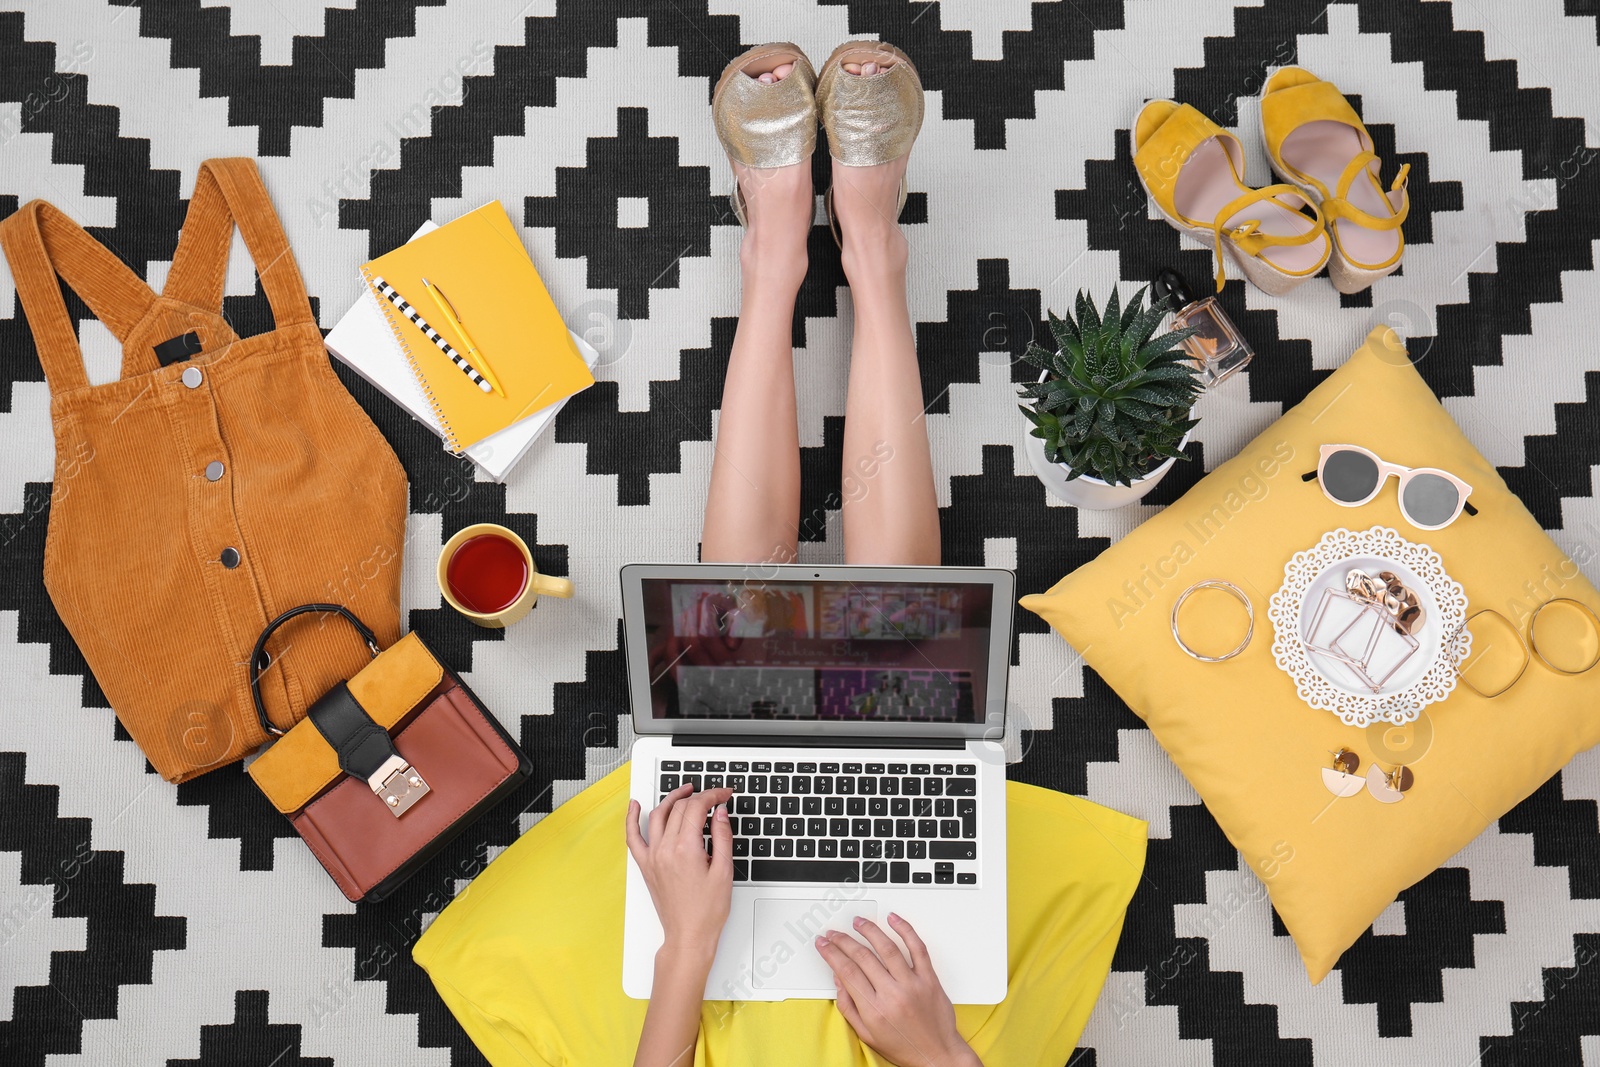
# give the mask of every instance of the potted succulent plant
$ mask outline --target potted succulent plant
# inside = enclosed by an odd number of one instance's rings
[[[1180,449],[1198,420],[1189,417],[1201,387],[1198,371],[1179,344],[1197,331],[1192,326],[1151,337],[1168,312],[1166,297],[1144,308],[1145,287],[1123,308],[1114,289],[1101,314],[1081,290],[1077,296],[1075,314],[1063,319],[1050,312],[1049,321],[1057,352],[1031,343],[1022,358],[1042,371],[1039,381],[1021,388],[1019,396],[1032,402],[1019,407],[1033,425],[1025,446],[1037,474],[1053,494],[1080,507],[1104,511],[1134,503],[1149,492],[1177,459],[1186,458]]]

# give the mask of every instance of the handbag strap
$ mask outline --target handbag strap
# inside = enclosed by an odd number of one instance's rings
[[[280,626],[299,615],[311,613],[335,613],[342,616],[356,628],[375,658],[381,653],[375,634],[353,613],[341,605],[325,603],[309,603],[287,610],[269,622],[257,639],[249,661],[250,684],[255,710],[263,730],[271,736],[283,736],[287,731],[274,725],[268,717],[260,689],[260,676],[273,663],[265,649],[267,641]]]

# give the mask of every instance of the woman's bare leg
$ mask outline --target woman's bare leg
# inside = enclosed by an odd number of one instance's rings
[[[941,558],[941,538],[919,370],[906,296],[907,243],[895,219],[898,193],[908,156],[885,164],[861,169],[833,161],[833,204],[842,235],[842,260],[852,293],[855,320],[843,442],[842,488],[845,559],[848,563],[938,565]]]
[[[792,166],[772,169],[735,168],[744,198],[749,225],[741,249],[742,289],[740,315],[727,370],[701,542],[703,561],[792,563],[797,556],[800,483],[799,448],[791,338],[795,301],[807,267],[806,243],[815,210],[809,160]],[[787,64],[771,72],[777,79],[788,73]]]

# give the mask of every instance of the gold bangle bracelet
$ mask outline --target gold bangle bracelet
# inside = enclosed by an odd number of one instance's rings
[[[1253,606],[1247,594],[1235,584],[1221,579],[1205,579],[1194,583],[1182,592],[1173,606],[1171,617],[1171,630],[1177,645],[1188,655],[1200,661],[1213,663],[1226,661],[1239,655],[1250,643],[1253,636],[1254,624]],[[1230,651],[1218,656],[1208,656],[1197,652],[1187,645],[1181,636],[1178,623],[1179,612],[1188,598],[1197,591],[1210,588],[1224,590],[1240,601],[1246,607],[1248,622],[1247,631],[1239,645]]]
[[[1528,644],[1544,666],[1557,673],[1565,675],[1575,675],[1582,674],[1595,667],[1600,661],[1600,648],[1597,648],[1596,655],[1584,667],[1574,670],[1568,670],[1554,665],[1539,649],[1536,634],[1537,619],[1544,609],[1553,603],[1566,603],[1574,606],[1588,618],[1597,635],[1600,636],[1600,620],[1595,611],[1586,604],[1573,598],[1557,597],[1542,602],[1529,617]]]
[[[1522,659],[1519,668],[1509,682],[1492,692],[1486,692],[1478,687],[1461,668],[1459,663],[1453,664],[1452,669],[1457,679],[1469,689],[1480,696],[1491,699],[1508,691],[1522,676],[1530,661],[1528,645],[1524,642],[1516,624],[1499,612],[1491,608],[1483,608],[1468,616],[1450,632],[1445,641],[1446,648],[1453,646],[1463,631],[1467,631],[1473,621],[1485,615],[1492,616],[1505,625],[1522,649]]]

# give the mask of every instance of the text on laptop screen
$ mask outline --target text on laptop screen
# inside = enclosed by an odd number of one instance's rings
[[[989,584],[827,581],[692,580],[647,578],[642,583],[653,714],[655,718],[942,722],[982,722],[988,667],[993,590]]]

